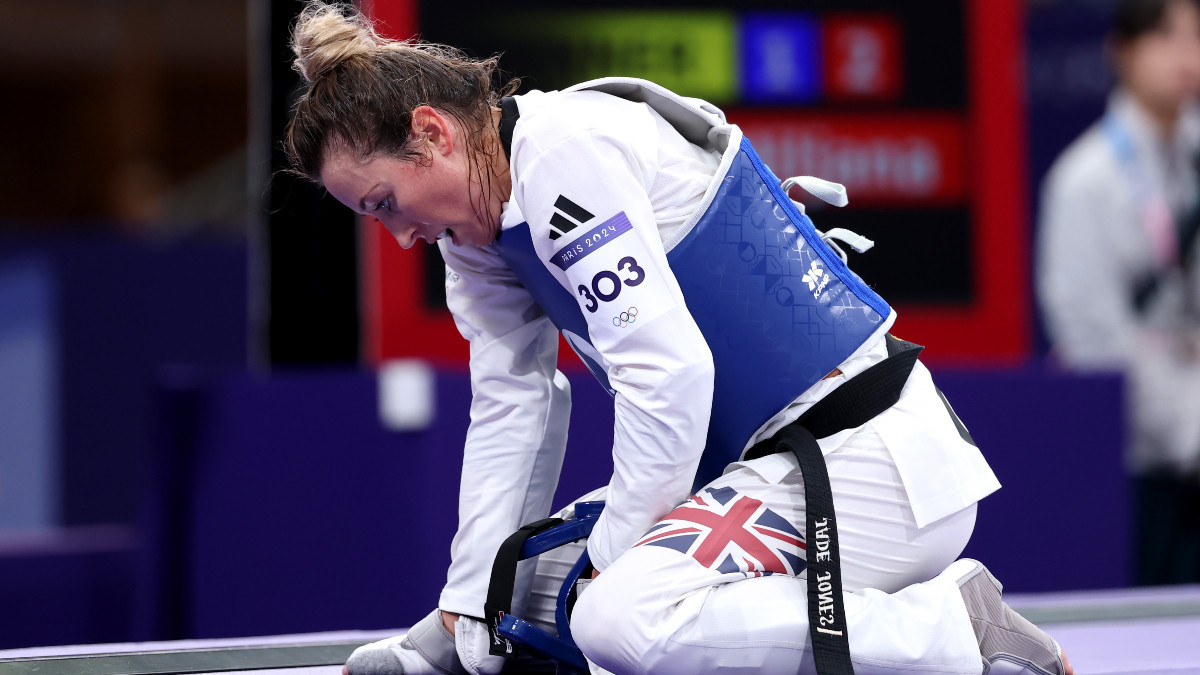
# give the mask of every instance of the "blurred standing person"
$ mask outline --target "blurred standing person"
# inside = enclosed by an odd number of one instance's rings
[[[1126,374],[1131,435],[1127,460],[1135,476],[1138,582],[1142,584],[1200,582],[1200,274],[1195,263],[1198,225],[1197,159],[1200,154],[1200,112],[1194,103],[1200,90],[1200,0],[1118,0],[1109,44],[1118,80],[1104,116],[1058,157],[1044,185],[1040,221],[1037,281],[1039,299],[1057,359],[1073,370],[1119,369]]]

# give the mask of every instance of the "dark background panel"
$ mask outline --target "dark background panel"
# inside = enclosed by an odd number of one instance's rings
[[[299,0],[271,0],[269,37],[264,47],[268,52],[270,77],[269,114],[271,177],[262,207],[267,215],[261,239],[266,250],[260,262],[266,269],[254,280],[266,287],[259,290],[267,300],[266,336],[262,336],[268,363],[277,366],[340,363],[350,364],[358,362],[360,338],[357,236],[354,214],[331,197],[322,187],[287,172],[289,165],[282,146],[290,111],[299,95],[300,79],[291,66],[294,57],[289,46],[289,28],[304,4]]]
[[[850,229],[874,241],[876,246],[863,253],[857,253],[845,245],[849,266],[889,302],[895,304],[946,305],[968,305],[973,299],[972,240],[969,214],[965,209],[880,211],[874,210],[826,209],[810,213],[818,228],[827,231],[836,228]]]

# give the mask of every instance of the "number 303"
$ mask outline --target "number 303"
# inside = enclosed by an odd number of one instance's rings
[[[645,281],[645,271],[637,263],[636,259],[631,256],[626,256],[618,261],[616,270],[627,272],[630,276],[624,279],[615,272],[608,270],[603,270],[595,274],[591,281],[590,287],[583,284],[578,285],[578,293],[587,303],[584,308],[590,313],[596,312],[600,302],[608,302],[618,297],[623,286],[635,287]]]

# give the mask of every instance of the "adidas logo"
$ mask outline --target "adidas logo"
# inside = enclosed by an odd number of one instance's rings
[[[577,227],[591,220],[594,215],[564,196],[559,195],[554,205],[555,211],[550,220],[551,231],[548,237],[552,240],[556,240]]]

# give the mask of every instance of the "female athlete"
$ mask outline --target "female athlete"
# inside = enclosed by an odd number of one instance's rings
[[[355,212],[381,222],[403,247],[437,244],[446,263],[447,303],[469,347],[473,390],[451,567],[437,609],[407,634],[360,648],[347,663],[347,673],[499,673],[505,659],[491,655],[483,615],[489,572],[499,544],[520,525],[547,516],[565,449],[570,398],[566,379],[555,370],[560,332],[614,397],[614,470],[603,494],[606,507],[585,547],[598,574],[580,596],[570,622],[576,643],[596,668],[618,673],[733,673],[862,672],[1071,673],[1056,643],[1001,602],[1000,585],[976,560],[957,560],[974,527],[976,503],[1000,484],[917,358],[920,348],[887,335],[896,313],[846,266],[837,239],[862,250],[870,243],[847,231],[820,233],[786,193],[796,185],[838,205],[846,199],[838,185],[806,177],[780,185],[736,126],[712,105],[637,79],[609,78],[558,91],[511,96],[514,86],[496,84],[496,59],[475,60],[448,46],[385,40],[353,9],[313,2],[294,27],[295,65],[308,84],[295,108],[284,144],[296,168]]]

